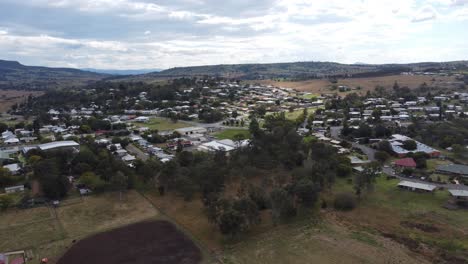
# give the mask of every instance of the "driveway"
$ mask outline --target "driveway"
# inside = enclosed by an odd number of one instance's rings
[[[144,161],[147,161],[149,158],[149,156],[144,152],[132,144],[129,144],[126,148],[127,151],[134,155],[138,158]]]

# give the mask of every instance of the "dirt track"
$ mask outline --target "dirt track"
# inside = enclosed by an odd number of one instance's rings
[[[57,263],[62,264],[164,264],[175,263],[188,264],[192,264],[199,263],[202,258],[202,254],[195,244],[172,224],[165,221],[152,221],[139,223],[89,237],[78,242],[67,252],[60,259]]]

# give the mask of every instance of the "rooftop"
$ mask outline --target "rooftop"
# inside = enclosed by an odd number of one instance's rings
[[[406,181],[402,181],[397,185],[400,186],[417,189],[429,191],[432,191],[436,189],[436,187],[435,185],[422,183],[416,182]]]
[[[80,145],[74,141],[55,141],[57,142],[52,142],[38,145],[38,148],[41,150],[46,150],[58,148],[67,147],[79,147]]]
[[[438,171],[451,173],[463,175],[468,175],[468,166],[464,165],[456,164],[450,164],[448,165],[441,165],[437,166],[436,170]]]

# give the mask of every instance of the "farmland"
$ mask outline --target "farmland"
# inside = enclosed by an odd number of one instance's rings
[[[400,87],[406,86],[412,89],[419,87],[424,82],[430,86],[443,86],[447,85],[447,82],[452,82],[456,81],[454,77],[428,76],[423,76],[417,75],[413,76],[399,75],[393,75],[391,76],[378,77],[358,78],[338,79],[337,83],[333,84],[329,80],[321,79],[294,82],[288,81],[277,81],[271,80],[257,81],[253,81],[254,83],[258,83],[296,89],[302,91],[321,94],[322,93],[328,93],[332,92],[330,88],[334,85],[339,86],[343,85],[352,88],[362,87],[361,89],[355,91],[362,94],[368,91],[372,91],[377,86],[382,86],[388,89],[392,87],[396,80]]]
[[[166,221],[149,221],[130,225],[86,238],[73,245],[58,262],[58,264],[79,264],[83,263],[94,264],[127,264],[131,258],[131,263],[155,263],[168,264],[175,263],[196,264],[201,261],[202,255],[199,249],[173,225]]]
[[[28,97],[30,95],[35,96],[33,97],[39,96],[43,94],[43,92],[37,91],[32,91],[12,90],[0,90],[0,113],[3,113],[7,111],[14,105],[18,103],[25,101]]]
[[[132,191],[126,194],[124,201],[119,201],[119,196],[115,193],[86,197],[82,201],[79,197],[69,201],[69,205],[64,205],[56,209],[42,207],[24,210],[16,210],[12,209],[6,212],[2,212],[0,239],[0,252],[19,250],[32,250],[35,261],[43,257],[48,257],[53,261],[63,254],[74,241],[93,234],[149,219],[158,219],[160,215],[156,209],[136,192]],[[11,219],[19,219],[19,222]]]

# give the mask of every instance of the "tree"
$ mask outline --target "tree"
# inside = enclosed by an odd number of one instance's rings
[[[354,181],[354,186],[355,192],[359,199],[360,199],[362,194],[364,190],[368,191],[372,191],[373,189],[373,185],[376,179],[379,174],[379,165],[375,163],[371,163],[364,167],[364,170],[356,175]]]
[[[280,188],[276,188],[270,193],[270,197],[272,209],[272,214],[273,220],[276,224],[279,221],[284,220],[296,215],[296,209],[294,205],[293,201],[290,195],[284,189]]]
[[[5,187],[14,183],[15,181],[15,179],[9,170],[5,168],[1,167],[0,168],[0,187]]]
[[[232,209],[228,209],[227,211],[222,212],[220,218],[219,216],[219,220],[218,225],[222,234],[227,235],[234,236],[241,232],[243,230],[245,218],[243,217],[241,213],[236,210]]]
[[[456,158],[460,158],[460,159],[464,158],[468,151],[467,152],[467,148],[459,144],[455,144],[453,145],[452,146],[452,150]]]
[[[407,140],[403,142],[403,148],[407,150],[413,150],[417,149],[417,143],[413,140]]]
[[[340,193],[336,195],[334,202],[334,207],[336,210],[347,211],[354,209],[356,207],[356,203],[355,199],[351,193]]]
[[[310,208],[314,206],[318,199],[319,189],[311,180],[307,179],[303,179],[301,180],[295,184],[294,188],[294,192],[295,194],[298,198],[301,203],[306,207]]]
[[[112,184],[113,185],[115,189],[119,191],[119,198],[121,202],[123,198],[123,191],[126,190],[128,183],[128,178],[123,172],[119,171],[117,171],[115,175],[111,178]]]
[[[79,182],[85,185],[89,188],[95,191],[97,190],[101,190],[105,184],[105,182],[98,176],[95,173],[91,172],[86,172],[82,174],[79,179]]]
[[[254,201],[247,197],[245,197],[234,201],[232,207],[235,210],[241,213],[241,215],[245,218],[244,221],[245,225],[244,229],[247,229],[252,226],[259,223],[260,222],[259,211],[257,204]]]
[[[0,210],[5,210],[9,208],[9,207],[13,205],[14,201],[13,197],[9,195],[1,195],[0,198]]]
[[[375,154],[375,159],[382,163],[385,163],[390,157],[390,156],[387,152],[381,151],[377,151]]]
[[[8,125],[4,123],[0,123],[0,133],[1,133],[5,132],[8,128]]]

